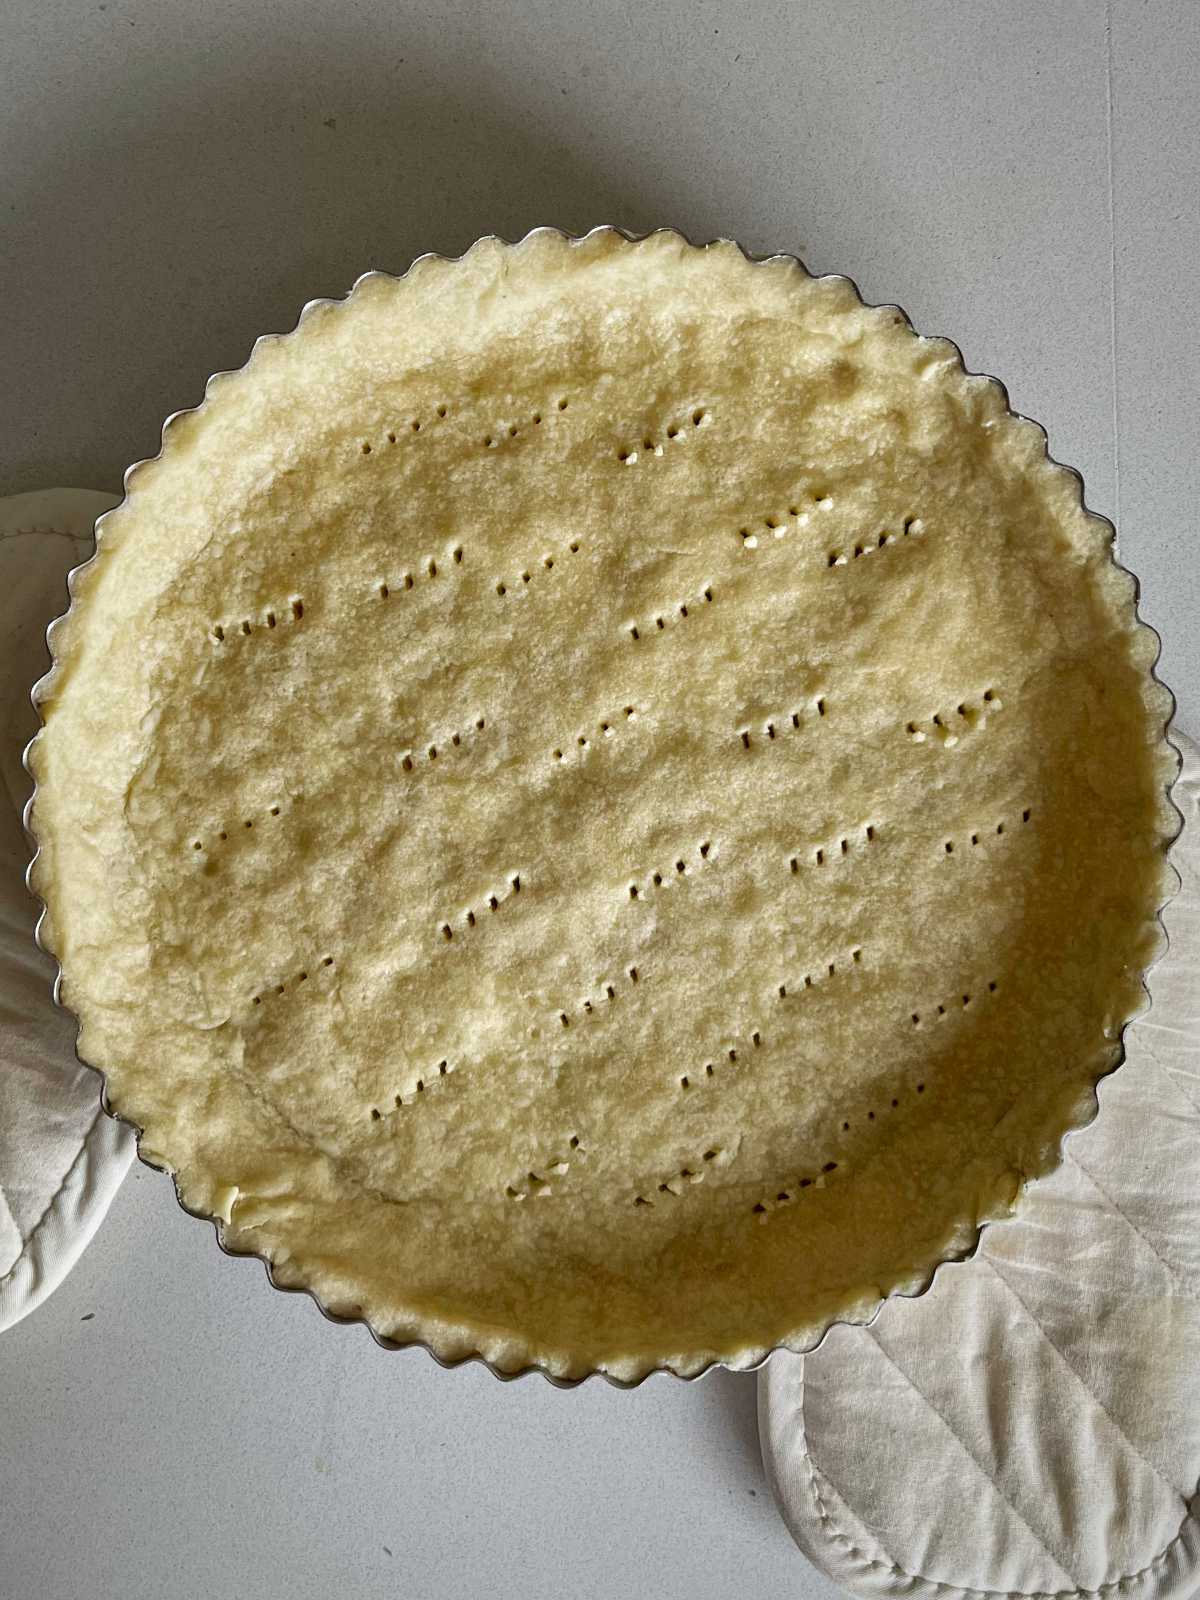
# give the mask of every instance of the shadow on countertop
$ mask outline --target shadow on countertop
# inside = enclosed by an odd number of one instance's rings
[[[709,1399],[724,1416],[727,1437],[740,1469],[750,1484],[761,1494],[767,1491],[760,1447],[757,1417],[757,1397],[758,1379],[756,1374],[718,1369],[707,1376],[703,1382],[709,1386]]]

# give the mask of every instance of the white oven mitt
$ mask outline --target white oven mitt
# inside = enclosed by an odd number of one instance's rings
[[[1087,1131],[1068,1139],[1066,1164],[1053,1176],[1031,1186],[1015,1219],[989,1228],[977,1259],[943,1269],[924,1298],[889,1302],[870,1328],[835,1328],[815,1354],[775,1356],[759,1379],[760,1435],[768,1475],[793,1538],[823,1572],[858,1595],[974,1600],[1035,1596],[1175,1600],[1200,1588],[1200,976],[1200,748],[1175,732],[1185,765],[1174,795],[1186,825],[1172,856],[1184,886],[1164,916],[1171,947],[1151,976],[1152,1009],[1127,1035],[1128,1061],[1100,1086],[1100,1117]]]
[[[66,606],[65,574],[91,552],[93,520],[115,503],[114,497],[90,491],[51,490],[0,500],[0,887],[0,1331],[20,1320],[62,1281],[97,1228],[135,1153],[132,1134],[99,1110],[99,1078],[74,1058],[74,1021],[51,1002],[54,963],[35,948],[33,936],[38,909],[23,880],[31,851],[20,818],[31,786],[21,762],[22,750],[38,726],[28,691],[49,666],[44,630]]]

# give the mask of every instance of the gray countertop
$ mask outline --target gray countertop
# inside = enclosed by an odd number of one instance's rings
[[[848,271],[871,299],[901,302],[922,331],[954,336],[972,367],[1004,378],[1016,407],[1046,423],[1054,455],[1082,469],[1091,506],[1118,521],[1123,558],[1143,580],[1143,613],[1164,634],[1163,670],[1193,731],[1200,720],[1200,566],[1193,557],[1200,391],[1197,313],[1200,9],[1188,0],[1010,0],[999,6],[948,0],[717,0],[512,0],[411,4],[374,0],[7,0],[0,67],[4,226],[0,238],[5,354],[0,391],[0,493],[57,484],[114,489],[127,462],[154,452],[162,416],[197,400],[210,370],[240,365],[257,333],[289,327],[306,298],[343,292],[366,267],[400,269],[424,249],[458,253],[479,233],[672,222],[697,238],[731,233],[751,249],[799,251],[812,269]],[[271,1294],[258,1264],[221,1258],[210,1232],[175,1210],[166,1179],[137,1167],[81,1266],[44,1307],[0,1340],[0,1593],[7,1599],[258,1597],[378,1596],[694,1600],[831,1596],[777,1521],[757,1458],[753,1378],[719,1373],[692,1387],[657,1379],[630,1395],[597,1384],[563,1395],[536,1378],[503,1387],[479,1368],[446,1374],[421,1354],[384,1355],[361,1330],[333,1330],[307,1301]]]

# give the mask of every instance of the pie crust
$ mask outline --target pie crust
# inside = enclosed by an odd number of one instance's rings
[[[773,1347],[809,1348],[834,1319],[866,1319],[886,1294],[915,1292],[1059,1159],[1062,1134],[1089,1119],[1162,939],[1156,915],[1170,891],[1170,697],[1152,675],[1158,641],[1137,619],[1133,580],[1111,560],[1111,527],[1083,510],[1077,477],[1047,459],[1043,435],[944,341],[916,336],[897,309],[864,306],[849,281],[663,232],[635,241],[607,228],[575,241],[549,230],[361,280],[344,303],[318,303],[166,428],[161,456],[137,468],[51,638],[56,665],[40,691],[32,878],[86,1058],[189,1208],[217,1219],[226,1246],[263,1255],[275,1278],[392,1340],[568,1378],[752,1365]]]

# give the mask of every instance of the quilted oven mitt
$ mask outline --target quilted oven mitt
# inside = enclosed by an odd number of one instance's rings
[[[100,1223],[134,1155],[133,1135],[99,1110],[99,1078],[74,1058],[74,1022],[51,1002],[54,963],[35,947],[33,936],[38,910],[23,881],[30,853],[20,816],[31,786],[20,757],[38,722],[29,700],[30,687],[50,666],[44,630],[66,604],[65,575],[91,551],[93,520],[115,502],[111,496],[89,491],[51,490],[0,500],[0,832],[0,1331],[32,1311],[66,1276]]]

